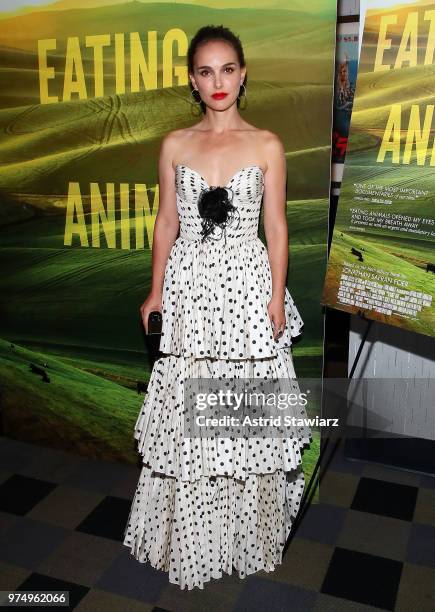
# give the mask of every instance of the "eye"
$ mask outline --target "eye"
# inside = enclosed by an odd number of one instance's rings
[[[200,70],[200,74],[201,76],[205,76],[207,75],[209,71],[207,70],[202,70],[201,72]]]
[[[230,67],[227,67],[226,70],[230,70],[230,72],[234,72],[234,68]]]

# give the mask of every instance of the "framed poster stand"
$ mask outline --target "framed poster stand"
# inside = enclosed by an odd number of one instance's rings
[[[283,550],[283,555],[285,554],[296,532],[300,522],[311,504],[318,485],[320,485],[323,476],[320,472],[320,466],[325,470],[330,463],[342,439],[339,434],[331,443],[334,426],[328,426],[322,430],[320,449],[319,455],[311,477],[306,487],[303,495],[298,513],[295,518],[292,528]],[[366,328],[358,350],[347,379],[352,379],[373,321],[365,317],[363,311],[359,311],[357,315],[367,323]],[[340,396],[334,395],[334,412],[341,420],[342,413],[346,414],[346,402],[344,396]],[[337,401],[341,401],[341,406],[337,409]],[[324,405],[325,399],[322,393],[322,406]],[[326,453],[331,445],[330,453]]]

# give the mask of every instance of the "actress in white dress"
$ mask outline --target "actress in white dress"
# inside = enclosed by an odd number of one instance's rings
[[[286,163],[283,145],[277,135],[249,124],[240,115],[238,102],[246,93],[246,66],[240,39],[224,26],[205,26],[194,35],[188,51],[188,67],[194,98],[205,114],[196,125],[168,133],[162,141],[159,163],[160,203],[154,230],[151,291],[140,309],[146,332],[149,312],[159,310],[162,314],[161,357],[155,362],[134,433],[144,462],[125,532],[124,543],[139,562],[149,562],[154,568],[168,572],[169,581],[184,589],[203,588],[208,581],[236,571],[240,579],[261,570],[271,573],[282,560],[282,551],[301,503],[305,482],[302,466],[302,448],[313,440],[307,425],[295,427],[287,437],[259,438],[233,437],[197,438],[185,436],[184,379],[221,379],[230,378],[261,379],[288,378],[297,389],[291,349],[292,338],[299,335],[304,324],[286,285],[288,258],[288,230],[286,216]],[[262,202],[267,248],[257,235]],[[294,416],[307,417],[303,407],[294,408]]]

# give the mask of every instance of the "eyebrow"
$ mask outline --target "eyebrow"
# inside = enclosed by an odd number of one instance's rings
[[[236,62],[229,62],[223,65],[223,67],[225,67],[231,65],[236,65]],[[204,68],[208,68],[212,69],[212,67],[210,66],[205,65],[197,68],[199,70]]]

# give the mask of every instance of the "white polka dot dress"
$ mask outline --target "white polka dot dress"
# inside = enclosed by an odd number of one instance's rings
[[[286,329],[278,340],[274,340],[267,305],[271,297],[271,272],[266,248],[258,236],[258,226],[265,178],[259,165],[244,167],[234,175],[224,188],[231,197],[234,208],[224,224],[215,224],[207,239],[202,240],[203,220],[198,208],[200,194],[213,190],[195,170],[180,164],[176,168],[177,207],[180,220],[180,233],[171,250],[165,271],[163,294],[163,323],[160,347],[163,355],[155,362],[134,433],[144,462],[125,531],[124,543],[138,561],[151,563],[154,568],[168,572],[170,582],[183,589],[204,588],[205,583],[236,571],[240,579],[261,570],[271,573],[282,561],[282,550],[300,505],[305,483],[300,449],[313,440],[308,425],[296,427],[289,437],[238,437],[190,438],[185,435],[184,380],[191,378],[289,378],[295,392],[299,391],[291,351],[292,337],[300,334],[303,322],[287,288],[285,292]],[[294,408],[294,417],[307,417],[303,406]]]

